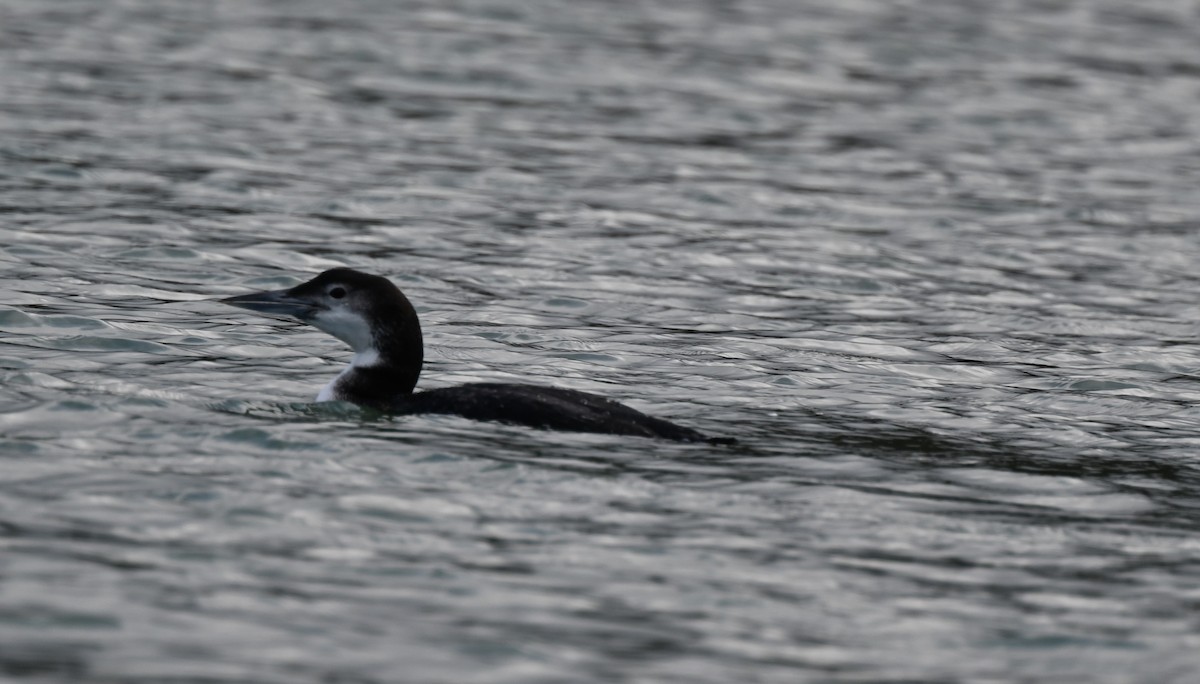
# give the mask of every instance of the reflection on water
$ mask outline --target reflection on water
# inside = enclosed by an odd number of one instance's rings
[[[1197,672],[1192,598],[1199,592],[1196,303],[1197,13],[1180,2],[826,3],[767,1],[648,4],[518,2],[60,3],[14,0],[0,14],[0,456],[0,679],[19,681],[391,682],[1193,681]],[[477,380],[526,380],[598,392],[741,444],[727,448],[539,431],[432,416],[390,418],[348,406],[306,404],[349,355],[317,330],[249,317],[212,301],[240,291],[285,287],[340,263],[392,276],[419,309],[427,341],[424,388]]]

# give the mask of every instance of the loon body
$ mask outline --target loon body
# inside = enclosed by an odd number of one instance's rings
[[[546,429],[653,437],[692,442],[733,443],[729,438],[711,438],[693,429],[649,416],[610,399],[580,391],[535,385],[485,382],[414,392],[423,362],[423,343],[417,314],[405,295],[388,279],[344,267],[326,271],[309,281],[289,289],[254,293],[222,299],[224,303],[274,316],[297,319],[321,329],[348,344],[355,353],[349,366],[320,391],[317,402],[341,400],[395,414],[451,414],[473,419],[517,424]]]

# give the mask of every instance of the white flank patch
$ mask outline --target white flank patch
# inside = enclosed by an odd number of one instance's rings
[[[316,398],[315,402],[324,402],[335,401],[334,388],[340,378],[347,371],[344,371],[336,377],[320,390]]]

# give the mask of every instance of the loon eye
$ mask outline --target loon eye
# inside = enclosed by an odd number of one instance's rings
[[[341,287],[335,287],[328,291],[329,296],[335,299],[341,299],[345,297],[347,293],[345,289]]]

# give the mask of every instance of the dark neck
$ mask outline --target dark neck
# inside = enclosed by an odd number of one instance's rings
[[[395,397],[412,393],[417,383],[423,364],[423,341],[417,314],[407,299],[397,290],[397,298],[390,300],[384,309],[371,312],[374,323],[373,338],[379,358],[363,358],[366,354],[356,354],[354,366],[341,377],[337,384],[338,393],[347,400],[360,404],[384,407],[391,405]]]
[[[396,397],[411,394],[417,382],[421,368],[421,360],[418,355],[414,364],[398,365],[381,358],[378,363],[368,366],[355,365],[348,369],[337,379],[335,387],[335,396],[340,399],[367,406],[386,408],[393,404]]]

